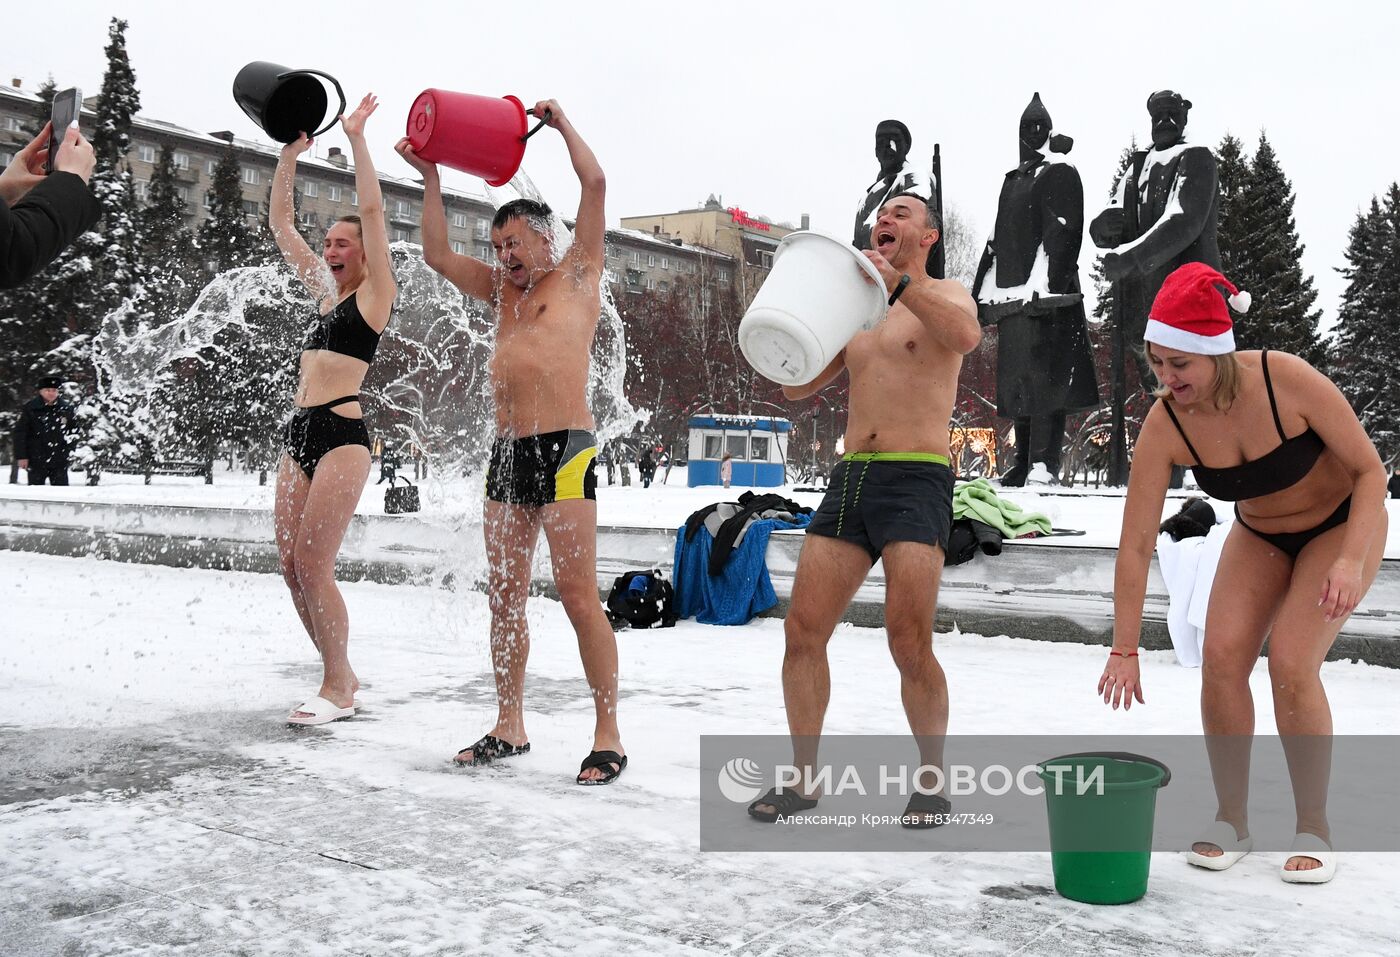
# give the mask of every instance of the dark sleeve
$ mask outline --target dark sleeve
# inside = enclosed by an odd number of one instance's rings
[[[91,189],[75,174],[56,170],[11,207],[0,200],[0,288],[13,288],[31,278],[49,264],[80,235],[96,224],[102,209]]]
[[[28,459],[29,434],[31,427],[31,415],[27,404],[22,410],[14,430],[14,458],[19,459]]]
[[[1193,147],[1183,152],[1177,168],[1172,194],[1181,213],[1170,215],[1165,214],[1124,252],[1140,273],[1151,273],[1170,262],[1200,237],[1217,194],[1218,184],[1215,158],[1206,147]]]
[[[1052,293],[1065,293],[1077,288],[1078,260],[1082,242],[1083,222],[1083,196],[1081,180],[1076,170],[1067,164],[1058,164],[1049,173],[1053,177],[1046,185],[1042,210],[1043,243],[1048,259],[1048,290]]]

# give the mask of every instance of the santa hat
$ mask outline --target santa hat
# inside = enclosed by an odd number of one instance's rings
[[[1232,321],[1226,303],[1240,313],[1246,312],[1250,304],[1250,293],[1240,291],[1215,269],[1203,263],[1193,262],[1179,267],[1166,278],[1151,307],[1144,337],[1145,341],[1192,354],[1219,355],[1235,351]]]

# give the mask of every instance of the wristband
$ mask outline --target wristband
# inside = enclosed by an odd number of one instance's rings
[[[1121,651],[1110,650],[1109,655],[1112,656],[1118,656],[1126,658],[1134,657],[1138,657],[1138,652],[1134,651],[1129,653],[1119,652]]]
[[[911,281],[910,277],[907,273],[902,275],[895,289],[888,299],[888,305],[892,306],[899,298]]]

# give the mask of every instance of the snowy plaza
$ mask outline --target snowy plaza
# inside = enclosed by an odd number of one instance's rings
[[[1048,853],[940,853],[938,832],[912,832],[908,853],[716,853],[699,851],[699,734],[782,734],[782,621],[762,618],[735,629],[695,624],[621,633],[622,725],[632,763],[617,787],[581,790],[571,780],[593,724],[571,629],[556,601],[530,599],[529,755],[477,770],[455,768],[449,758],[490,724],[495,710],[483,595],[475,591],[360,582],[343,584],[353,620],[352,656],[365,682],[358,716],[322,728],[288,729],[281,716],[318,678],[319,670],[277,576],[0,551],[1,600],[11,609],[0,650],[0,752],[3,762],[0,936],[8,953],[436,954],[441,952],[704,954],[891,953],[1149,954],[1392,953],[1400,909],[1392,895],[1359,892],[1392,885],[1393,853],[1345,853],[1331,885],[1287,886],[1276,878],[1282,853],[1257,852],[1224,874],[1189,868],[1176,853],[1154,853],[1148,897],[1117,909],[1071,902],[1054,894]],[[1199,671],[1179,666],[1171,650],[1145,652],[1146,706],[1113,713],[1094,694],[1102,647],[952,631],[943,617],[934,645],[949,678],[953,734],[1197,733]],[[830,734],[906,733],[896,674],[880,630],[843,624],[833,641]],[[1400,734],[1400,671],[1339,660],[1323,667],[1339,734]],[[66,497],[256,507],[266,488],[166,478],[163,485],[12,491],[6,500]],[[600,489],[600,521],[674,526],[715,491],[669,486]],[[1261,735],[1273,728],[1264,662],[1252,680]],[[1070,502],[1061,514],[1109,537],[1116,515],[1094,524]]]

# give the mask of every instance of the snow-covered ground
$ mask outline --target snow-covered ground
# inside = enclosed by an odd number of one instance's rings
[[[1090,907],[1054,895],[1048,853],[724,854],[698,851],[698,734],[780,733],[785,727],[780,681],[781,622],[621,633],[622,727],[631,765],[614,787],[578,789],[571,780],[590,744],[591,714],[570,627],[556,602],[530,600],[529,756],[477,771],[453,769],[448,758],[491,726],[494,710],[483,595],[364,583],[344,586],[353,625],[352,660],[365,683],[360,716],[325,728],[291,731],[279,719],[315,689],[320,671],[278,577],[0,553],[0,600],[7,608],[0,647],[0,953],[25,954],[813,953],[1222,954],[1394,953],[1400,910],[1395,854],[1343,854],[1336,881],[1318,888],[1283,884],[1275,874],[1283,855],[1255,853],[1224,874],[1193,870],[1171,854],[1155,854],[1148,897],[1126,907]],[[1147,706],[1110,713],[1092,692],[1103,661],[1102,648],[955,634],[936,639],[950,686],[953,733],[1196,732],[1199,672],[1177,667],[1170,652],[1144,654]],[[903,731],[897,679],[881,633],[843,625],[832,644],[833,690],[827,730],[837,734]],[[1323,667],[1339,733],[1400,733],[1400,672],[1332,662]],[[600,500],[638,518],[642,500],[689,508],[687,491],[604,490]],[[1260,734],[1273,729],[1264,667],[1253,675]]]

